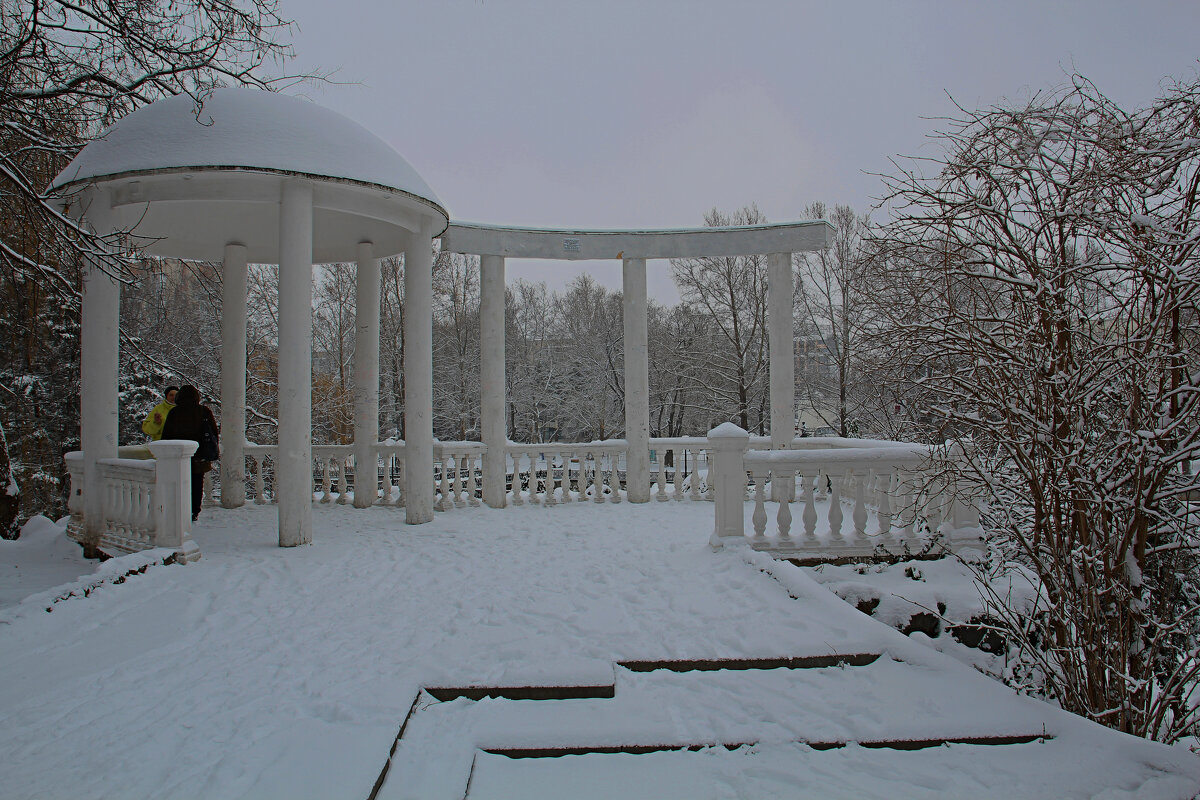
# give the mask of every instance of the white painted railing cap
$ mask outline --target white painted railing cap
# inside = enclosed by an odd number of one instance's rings
[[[148,444],[149,449],[156,459],[191,457],[198,448],[198,443],[191,440],[158,440]]]
[[[712,429],[708,434],[708,439],[749,439],[749,433],[732,422],[725,422]]]

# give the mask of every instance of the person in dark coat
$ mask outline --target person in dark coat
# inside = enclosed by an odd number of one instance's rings
[[[200,394],[197,388],[191,385],[185,385],[179,389],[175,399],[175,407],[170,410],[163,425],[162,439],[176,439],[196,441],[199,446],[204,423],[210,425],[213,432],[219,436],[219,431],[212,410],[200,403]],[[212,468],[212,462],[192,456],[192,520],[196,520],[201,508],[204,475]]]

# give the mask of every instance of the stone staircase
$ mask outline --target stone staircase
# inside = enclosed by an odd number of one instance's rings
[[[694,767],[713,767],[715,754],[734,761],[723,769],[743,770],[773,751],[795,764],[797,755],[819,759],[824,752],[851,749],[915,751],[947,745],[1001,747],[1008,745],[1043,747],[1052,738],[1037,704],[1012,703],[998,720],[991,705],[985,720],[976,711],[971,681],[946,680],[941,668],[908,664],[878,652],[857,651],[763,658],[725,658],[621,661],[614,664],[590,663],[558,676],[425,687],[415,699],[370,796],[371,800],[564,796],[599,797],[704,797],[688,781],[706,781]]]

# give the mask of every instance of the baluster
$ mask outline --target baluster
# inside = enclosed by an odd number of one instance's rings
[[[139,480],[132,480],[130,484],[130,502],[129,525],[131,536],[139,546],[145,546],[146,540],[142,526],[142,491],[145,484]]]
[[[388,493],[388,499],[385,500],[386,505],[396,506],[400,505],[400,482],[400,468],[401,458],[394,453],[390,453],[383,461],[384,477]],[[392,482],[392,477],[395,477],[396,483]]]
[[[688,494],[690,500],[695,501],[701,499],[700,484],[700,463],[702,451],[698,450],[687,451],[691,453],[691,469],[686,477],[688,482],[689,490]]]
[[[446,511],[451,507],[452,503],[450,496],[450,477],[448,463],[449,459],[449,455],[444,449],[441,454],[440,465],[441,474],[438,500],[434,507],[436,511]]]
[[[137,524],[139,510],[138,501],[138,497],[140,485],[140,481],[130,479],[127,483],[127,501],[126,524],[127,534],[136,544],[141,540],[138,535]]]
[[[461,508],[465,506],[465,501],[462,495],[463,490],[462,469],[463,459],[464,453],[453,453],[453,476],[451,494],[453,505],[456,507]]]
[[[397,478],[395,506],[399,508],[406,507],[406,493],[405,486],[407,466],[406,459],[395,456],[396,462]]]
[[[830,543],[835,545],[840,537],[843,518],[843,513],[841,507],[841,487],[842,477],[828,473],[823,476],[828,487],[829,497],[829,508],[828,517],[830,528]]]
[[[139,481],[137,487],[137,493],[134,497],[134,508],[133,523],[138,532],[138,539],[150,547],[154,541],[154,531],[149,527],[155,521],[150,516],[150,484]]]
[[[393,506],[398,504],[399,498],[399,490],[393,483],[394,472],[398,467],[398,461],[397,456],[393,453],[388,453],[383,456],[383,490],[384,494],[383,503],[386,506]]]
[[[522,454],[518,451],[511,453],[512,469],[512,478],[511,482],[512,502],[513,506],[519,506],[524,505],[524,500],[522,494],[522,481],[521,470]]]
[[[557,481],[555,475],[555,452],[547,452],[545,461],[546,467],[546,473],[544,505],[547,507],[555,506],[558,502],[556,498],[556,491]]]
[[[319,466],[321,473],[321,487],[322,495],[319,501],[321,503],[329,503],[331,499],[330,463],[328,458],[319,457]]]
[[[684,468],[680,458],[681,452],[686,453],[686,450],[679,448],[672,448],[674,472],[673,477],[673,499],[679,501],[683,501],[683,488]]]
[[[908,471],[898,471],[897,476],[895,497],[897,501],[900,527],[897,537],[902,546],[906,546],[911,552],[920,549],[914,531],[916,515],[916,496],[912,482],[913,478]]]
[[[572,502],[571,489],[572,484],[571,467],[574,464],[579,463],[579,457],[576,451],[573,450],[564,454],[564,481],[563,502],[566,503]],[[582,475],[576,475],[575,484],[576,495],[574,499],[578,501],[583,501],[584,499],[582,488]]]
[[[705,450],[705,480],[704,499],[709,502],[713,502],[715,489],[713,481],[713,457],[711,451]]]
[[[866,505],[867,482],[865,473],[855,473],[854,499],[855,503],[852,517],[856,542],[866,535],[867,512]]]
[[[620,503],[620,469],[620,452],[615,451],[608,454],[608,477],[611,481],[612,491],[612,503]]]
[[[143,483],[141,489],[141,526],[147,542],[153,544],[156,533],[156,520],[154,512],[154,501],[156,485],[152,483]]]
[[[537,470],[538,458],[536,453],[531,451],[526,456],[528,463],[528,478],[527,501],[529,505],[540,505],[541,499],[539,491]]]
[[[143,533],[143,538],[148,544],[153,545],[155,536],[157,532],[154,511],[154,499],[155,485],[144,482],[141,486],[140,509],[140,520],[139,525]]]
[[[110,501],[107,515],[109,522],[106,527],[114,533],[120,535],[123,527],[124,513],[123,503],[124,497],[124,482],[119,479],[111,478],[107,480],[110,488]]]
[[[117,532],[128,541],[130,535],[129,522],[129,516],[131,509],[130,499],[132,490],[132,483],[126,479],[122,479],[117,482],[117,498],[115,519]]]
[[[467,479],[468,493],[467,503],[470,507],[477,507],[481,504],[477,495],[479,490],[479,476],[477,473],[477,466],[481,460],[476,454],[472,453],[467,455],[468,481]]]
[[[537,453],[531,451],[527,455],[529,466],[528,501],[531,505],[541,505],[541,498],[539,490],[538,467],[538,457]]]
[[[777,521],[778,540],[777,545],[781,548],[791,548],[795,546],[790,534],[792,519],[792,515],[790,507],[791,491],[786,491],[776,495],[778,504]],[[789,480],[794,481],[793,473],[788,472]],[[778,481],[778,474],[773,476],[773,481]]]
[[[204,474],[202,488],[202,507],[213,507],[216,503],[214,496],[214,481],[217,474],[216,469],[211,469]]]
[[[589,452],[588,454],[592,462],[592,469],[591,474],[593,487],[593,503],[604,503],[603,491],[602,459],[602,453],[598,452]]]
[[[571,453],[564,451],[559,454],[562,467],[561,492],[557,502],[564,503],[571,503],[570,486],[570,473]]]
[[[656,453],[657,457],[657,470],[655,499],[659,502],[664,502],[668,499],[665,489],[665,468],[666,454],[671,451],[666,448],[659,448]]]
[[[814,492],[815,483],[819,480],[820,471],[818,469],[814,475],[806,475],[802,473],[800,477],[802,482],[804,507],[802,517],[804,532],[801,546],[816,545],[815,529],[818,517]]]
[[[754,510],[752,516],[752,523],[754,531],[754,546],[766,545],[765,531],[767,518],[765,507],[765,476],[756,471],[753,474],[755,486],[754,495]]]
[[[336,503],[343,506],[349,502],[349,486],[347,478],[347,474],[348,458],[339,458],[336,460],[338,475],[338,490]],[[357,481],[357,469],[355,472]],[[357,492],[357,485],[355,489]]]
[[[885,476],[881,474],[877,475],[877,503],[878,531],[882,543],[890,543],[892,522],[891,488],[895,476],[889,472]]]

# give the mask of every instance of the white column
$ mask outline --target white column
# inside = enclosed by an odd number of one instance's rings
[[[795,436],[795,401],[792,257],[790,253],[775,253],[768,256],[768,313],[770,404],[771,424],[770,428],[772,449],[785,449]],[[778,474],[772,482],[772,498],[778,501],[785,499],[778,496],[784,482]],[[787,491],[787,500],[794,500],[794,486]]]
[[[502,508],[506,506],[506,449],[507,441],[506,418],[505,328],[505,259],[501,256],[483,255],[480,262],[481,390],[481,438],[487,449],[483,461],[483,500],[489,507]]]
[[[312,264],[312,184],[298,179],[287,179],[282,184],[280,214],[279,285],[278,424],[279,450],[276,466],[276,491],[279,509],[279,546],[294,546],[311,543],[312,524],[311,387],[313,269]]]
[[[355,413],[354,447],[355,461],[354,506],[358,508],[367,508],[376,500],[377,482],[377,457],[375,447],[379,438],[379,378],[381,269],[379,260],[375,258],[373,243],[363,242],[357,248],[356,309],[356,328],[353,370]]]
[[[628,443],[626,458],[627,497],[630,502],[641,503],[650,501],[648,339],[646,259],[641,258],[625,258],[623,262],[623,316],[626,439]]]
[[[239,244],[226,244],[222,274],[222,310],[221,403],[221,503],[224,508],[240,507],[245,501],[245,459],[244,455],[245,429],[247,292],[247,247]]]
[[[771,438],[773,450],[784,448],[795,437],[795,394],[793,324],[793,279],[790,253],[777,253],[768,255],[768,313]]]
[[[410,238],[405,253],[404,341],[406,497],[406,524],[418,524],[432,521],[434,493],[432,415],[432,228],[427,221]]]
[[[85,556],[93,558],[98,556],[97,549],[104,526],[103,500],[104,496],[97,460],[117,457],[118,439],[118,362],[120,284],[107,273],[97,261],[89,258],[84,264],[82,278],[81,339],[81,445],[84,456],[84,514],[83,535]]]

